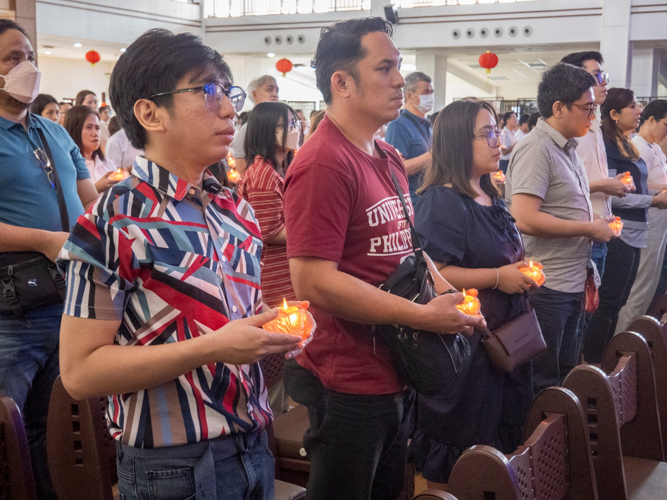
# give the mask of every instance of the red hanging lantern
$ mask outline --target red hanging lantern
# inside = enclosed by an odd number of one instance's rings
[[[91,63],[92,67],[93,66],[101,60],[101,56],[98,52],[94,50],[90,50],[85,54],[85,58],[87,62]]]
[[[484,68],[486,68],[486,73],[490,73],[492,69],[497,66],[499,60],[497,55],[489,51],[485,51],[487,52],[483,54],[479,57],[479,65]]]
[[[286,73],[290,72],[293,68],[293,63],[288,59],[284,58],[277,61],[276,65],[276,69],[280,72],[281,72],[283,77],[285,77]]]

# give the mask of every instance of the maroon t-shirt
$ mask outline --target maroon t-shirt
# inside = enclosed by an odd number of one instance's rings
[[[337,262],[339,270],[377,287],[391,275],[404,258],[413,253],[410,232],[391,175],[391,167],[399,181],[411,219],[415,214],[410,200],[406,171],[399,156],[391,146],[383,142],[376,143],[382,159],[367,155],[351,143],[326,116],[314,134],[299,151],[288,170],[285,182],[285,217],[288,258],[314,257]],[[401,391],[405,386],[395,369],[388,351],[379,337],[374,341],[370,325],[351,322],[312,307],[312,313],[318,325],[314,338],[297,360],[300,365],[314,372],[326,387],[339,392],[355,394],[387,394]]]

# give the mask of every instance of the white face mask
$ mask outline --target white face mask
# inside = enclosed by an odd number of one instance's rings
[[[37,68],[29,61],[23,61],[5,75],[0,75],[5,79],[4,88],[0,88],[16,99],[26,104],[30,104],[35,100],[39,93],[39,89],[41,74]]]
[[[293,129],[288,132],[286,137],[285,146],[285,150],[295,150],[298,148],[299,130],[297,129]],[[276,133],[276,144],[282,147],[283,141],[283,131],[281,130]]]
[[[420,95],[419,97],[420,103],[416,107],[420,112],[425,114],[431,111],[434,107],[434,97],[433,93],[428,95]]]

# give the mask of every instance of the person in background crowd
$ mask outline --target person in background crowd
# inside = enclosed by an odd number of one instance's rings
[[[433,126],[438,115],[440,111],[437,111],[429,115],[429,119],[432,125]]]
[[[35,258],[34,251],[54,260],[67,238],[69,227],[64,230],[61,215],[66,216],[65,224],[71,227],[88,206],[98,197],[79,149],[60,125],[27,111],[39,92],[40,73],[34,65],[35,53],[23,28],[11,20],[0,18],[0,269],[19,262],[21,255],[8,252],[25,252],[25,260]],[[51,389],[59,373],[59,332],[63,303],[53,302],[24,311],[23,317],[0,315],[0,394],[12,398],[17,405],[25,422],[38,498],[42,500],[58,500],[49,478],[46,448],[46,426]],[[66,215],[60,212],[57,191],[45,159],[46,144],[41,140],[39,130],[43,134],[53,157],[66,207]]]
[[[515,112],[512,111],[504,113],[502,121],[503,120],[504,144],[501,148],[501,154],[499,167],[502,172],[506,174],[511,156],[514,146],[518,141],[516,134],[519,130],[517,118]]]
[[[301,125],[299,141],[299,148],[303,143],[306,135],[308,131],[308,123],[302,110],[298,108],[295,112],[299,118]]]
[[[86,106],[75,106],[68,113],[65,122],[65,128],[79,148],[82,156],[84,157],[93,182],[98,193],[102,193],[118,182],[109,178],[109,174],[116,170],[116,164],[106,158],[100,148],[100,133],[99,116],[97,112]]]
[[[110,136],[111,137],[116,133],[122,128],[120,122],[120,121],[117,116],[113,116],[109,121],[108,127]]]
[[[258,223],[249,204],[219,183],[206,169],[226,156],[233,137],[233,117],[245,102],[245,91],[231,84],[232,75],[222,56],[191,33],[174,34],[162,29],[149,30],[130,45],[115,64],[110,81],[110,100],[135,148],[145,150],[145,156],[137,158],[132,176],[110,189],[78,223],[60,255],[60,268],[66,268],[70,290],[62,321],[61,342],[62,378],[66,390],[79,400],[102,394],[112,394],[107,415],[112,436],[117,440],[118,492],[127,500],[154,498],[189,498],[273,500],[275,465],[264,430],[271,420],[262,374],[256,362],[267,354],[289,351],[299,352],[300,337],[263,331],[260,327],[277,317],[277,309],[263,311],[259,259],[262,246]]]
[[[446,293],[423,306],[377,288],[413,250],[409,240],[400,239],[407,224],[401,210],[397,209],[398,195],[391,176],[393,172],[404,193],[410,217],[413,212],[405,168],[398,154],[388,144],[374,141],[374,135],[381,125],[399,117],[404,81],[399,70],[401,55],[391,39],[392,25],[381,17],[342,21],[322,30],[314,61],[317,86],[327,106],[326,115],[315,133],[299,151],[288,170],[285,182],[285,225],[292,283],[298,299],[309,300],[318,325],[317,336],[295,360],[286,361],[285,385],[291,398],[307,407],[311,426],[302,440],[311,464],[306,498],[321,500],[397,499],[404,482],[410,414],[414,394],[401,380],[385,345],[372,334],[372,324],[400,324],[444,334],[458,332],[471,333],[471,327],[482,324],[484,320],[464,315],[454,307],[464,299],[461,293]],[[452,289],[429,261],[438,294]],[[395,247],[386,243],[392,238],[400,237]],[[391,215],[380,217],[380,210]]]
[[[53,96],[46,94],[39,94],[30,107],[30,112],[55,122],[59,124],[60,118],[60,108],[57,101]]]
[[[637,191],[622,198],[612,198],[613,212],[622,219],[624,225],[620,237],[612,240],[608,243],[605,270],[599,290],[599,307],[594,313],[584,335],[584,360],[589,363],[601,363],[605,348],[615,332],[621,308],[625,305],[635,280],[639,264],[641,249],[646,247],[648,224],[648,211],[649,207],[667,208],[667,191],[655,196],[650,195],[647,183],[648,175],[647,166],[629,137],[638,127],[641,114],[632,89],[612,88],[609,92],[602,108],[602,128],[609,169],[618,173],[630,171]]]
[[[280,307],[284,300],[297,300],[291,282],[287,253],[284,205],[284,176],[298,146],[298,142],[301,131],[301,122],[293,109],[283,103],[265,102],[257,105],[250,113],[244,147],[248,157],[253,157],[254,161],[247,167],[238,183],[238,194],[249,202],[255,212],[261,231],[263,246],[261,260],[263,301],[270,307]],[[279,415],[288,410],[288,400],[285,396],[284,385],[282,381],[269,388],[269,401],[274,415]]]
[[[600,118],[597,113],[586,135],[578,139],[579,143],[577,149],[585,168],[591,193],[590,198],[595,217],[608,217],[612,216],[611,205],[611,197],[625,197],[631,189],[621,182],[622,173],[610,178]],[[594,51],[588,51],[569,54],[560,61],[585,69],[597,80],[594,87],[595,103],[599,108],[604,104],[608,91],[608,74],[604,73],[602,66],[604,62],[601,53]],[[604,274],[607,246],[606,242],[593,242],[591,258],[596,267],[601,278]],[[588,316],[587,323],[591,320]]]
[[[519,122],[519,127],[515,134],[517,142],[527,135],[530,131],[528,121],[530,117],[529,113],[525,113],[521,115]]]
[[[67,113],[72,107],[71,103],[67,102],[61,102],[59,103],[60,115],[59,124],[64,127],[64,123],[65,117]]]
[[[108,140],[110,136],[110,133],[108,128],[110,116],[110,106],[104,104],[99,108],[100,128],[100,148],[103,153],[106,153],[106,145]]]
[[[138,155],[142,154],[142,152],[134,148],[130,142],[124,129],[120,127],[120,121],[118,116],[114,116],[110,119],[109,126],[110,137],[107,144],[105,157],[118,168],[131,170],[135,160]]]
[[[526,265],[521,236],[490,178],[490,173],[498,169],[501,148],[496,111],[491,103],[470,99],[452,102],[440,113],[434,129],[433,160],[427,169],[415,215],[415,228],[423,248],[433,260],[441,275],[457,289],[478,289],[483,314],[491,331],[528,310],[524,293],[538,284],[518,269]],[[513,452],[522,442],[522,428],[532,401],[532,379],[531,364],[527,363],[512,374],[506,375],[493,366],[481,342],[482,333],[476,329],[469,340],[473,359],[459,375],[460,379],[440,394],[428,397],[417,396],[417,422],[410,446],[410,459],[428,482],[430,488],[444,489],[456,460],[470,446],[481,444],[497,447],[507,453]]]
[[[111,113],[111,109],[110,106],[103,104],[99,109],[100,123],[105,125],[108,126],[110,118]]]
[[[633,319],[647,312],[657,288],[659,282],[667,244],[667,211],[653,205],[649,210],[648,219],[648,230],[646,238],[646,247],[641,249],[638,271],[627,301],[620,311],[619,318],[616,329],[616,334],[624,331]],[[650,192],[667,190],[667,175],[666,156],[658,145],[667,135],[667,100],[659,99],[649,103],[642,112],[639,127],[639,134],[631,140],[646,164],[648,171],[647,185]]]
[[[325,115],[325,110],[320,110],[322,111],[318,111],[313,115],[312,115],[309,129],[308,133],[304,139],[304,143],[314,134],[321,122]]]
[[[417,202],[418,196],[416,192],[422,181],[423,177],[422,173],[431,158],[431,143],[432,131],[431,122],[425,117],[434,107],[434,92],[430,77],[421,72],[413,72],[406,77],[404,91],[405,107],[400,116],[389,124],[385,137],[386,141],[401,153],[407,171],[410,188],[410,194],[413,205]]]
[[[540,118],[540,114],[539,112],[535,112],[530,115],[530,116],[527,123],[529,132],[533,130],[535,127],[539,118]]]
[[[92,109],[96,112],[98,112],[98,102],[97,97],[95,93],[89,90],[81,90],[77,95],[75,99],[75,106],[86,106]]]
[[[279,88],[276,79],[270,75],[264,75],[251,81],[248,86],[248,96],[254,105],[264,102],[278,102],[279,98]],[[247,127],[247,123],[242,125],[238,132],[235,135],[231,148],[236,161],[236,169],[241,175],[244,171],[248,162],[252,162],[254,158],[248,158],[244,149],[245,137]]]
[[[537,92],[538,107],[541,116],[535,128],[517,145],[510,162],[505,184],[507,204],[523,235],[527,258],[543,264],[547,284],[529,292],[529,300],[535,310],[548,349],[533,360],[533,376],[535,393],[546,387],[559,384],[580,359],[582,331],[580,323],[583,295],[591,249],[591,241],[608,241],[615,236],[609,225],[610,218],[594,218],[589,196],[590,191],[583,164],[577,152],[577,138],[585,135],[590,127],[596,108],[593,90],[596,79],[583,69],[560,62],[544,73]]]

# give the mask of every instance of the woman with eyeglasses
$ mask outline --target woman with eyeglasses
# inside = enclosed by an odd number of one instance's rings
[[[79,105],[71,108],[67,113],[64,126],[67,131],[79,148],[81,153],[85,160],[98,193],[102,193],[120,181],[111,179],[108,175],[116,170],[116,166],[111,160],[107,159],[101,149],[100,144],[101,137],[99,117],[98,112],[87,106]]]
[[[519,232],[490,178],[490,174],[498,169],[502,146],[496,111],[489,102],[473,99],[466,99],[449,104],[436,119],[433,136],[433,159],[426,171],[420,198],[416,206],[415,226],[423,248],[434,261],[442,276],[459,290],[474,288],[478,290],[483,314],[491,331],[526,311],[527,303],[524,293],[537,285],[534,280],[524,275],[518,268],[525,266],[523,243]],[[432,488],[443,488],[456,461],[466,448],[478,444],[491,445],[509,453],[521,443],[523,426],[532,398],[532,368],[529,362],[508,376],[494,367],[481,343],[482,333],[476,330],[470,338],[472,361],[453,384],[440,394],[429,398],[418,396],[416,413],[418,418],[410,449],[410,458]]]
[[[612,197],[612,210],[615,215],[620,217],[624,225],[620,237],[607,242],[607,253],[604,272],[599,290],[599,304],[584,335],[584,360],[589,363],[601,363],[605,348],[615,332],[621,308],[626,304],[638,271],[641,249],[646,247],[649,207],[667,208],[667,193],[649,189],[647,165],[634,143],[630,138],[640,124],[641,110],[631,89],[611,88],[601,109],[601,125],[610,173],[614,175],[630,172],[636,189],[623,198]]]

